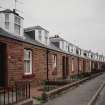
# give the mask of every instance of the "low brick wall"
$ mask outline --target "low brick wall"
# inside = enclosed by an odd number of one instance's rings
[[[79,80],[75,82],[65,85],[61,87],[48,92],[46,92],[46,93],[48,97],[49,98],[50,98],[59,93],[65,90],[77,85],[82,83],[88,80],[96,77],[100,75],[101,74],[103,73],[98,73],[89,77],[87,77],[81,80]]]

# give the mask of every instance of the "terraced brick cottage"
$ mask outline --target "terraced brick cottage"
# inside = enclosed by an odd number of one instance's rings
[[[25,28],[24,31],[27,36],[30,37],[31,40],[37,41],[42,44],[44,44],[47,50],[46,51],[46,60],[45,58],[46,62],[46,78],[47,80],[51,80],[62,79],[62,74],[63,76],[62,71],[62,57],[66,55],[65,54],[64,51],[59,48],[58,48],[52,43],[51,42],[49,38],[48,31],[40,26],[35,26],[33,27]]]
[[[77,75],[82,72],[91,72],[93,66],[92,65],[97,61],[99,65],[98,67],[101,68],[101,66],[100,66],[104,61],[105,60],[103,56],[98,57],[96,61],[96,58],[92,58],[91,55],[92,53],[81,49],[78,47],[68,42],[62,38],[57,35],[49,38],[49,31],[48,31],[40,26],[36,26],[23,29],[23,18],[13,10],[13,11],[7,9],[7,10],[0,11],[0,87],[8,86],[13,85],[16,81],[21,80],[31,80],[32,82],[32,86],[36,86],[41,85],[41,84],[43,80],[49,80],[66,79],[70,77],[70,76]]]
[[[15,11],[7,10],[9,9],[0,12],[0,20],[2,24],[0,24],[0,87],[9,86],[13,85],[16,81],[23,80],[31,80],[32,82],[32,86],[36,86],[40,85],[43,80],[49,79],[62,78],[62,61],[60,56],[63,56],[64,52],[60,49],[56,47],[51,43],[49,41],[49,32],[45,29],[39,26],[37,26],[25,29],[24,31],[23,26],[23,20],[25,20],[21,17]],[[51,60],[50,58],[49,56],[51,56]]]
[[[46,49],[44,45],[36,41],[30,40],[31,39],[24,36],[23,27],[23,18],[18,15],[15,11],[7,10],[5,10],[0,12],[0,49],[0,87],[9,86],[7,85],[12,85],[15,81],[27,79],[25,80],[35,80],[35,85],[39,83],[40,81],[41,80],[46,79]]]

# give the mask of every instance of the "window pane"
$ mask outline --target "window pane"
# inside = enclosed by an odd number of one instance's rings
[[[24,50],[24,60],[30,60],[30,52],[28,50]]]
[[[5,22],[5,28],[8,29],[9,29],[9,22]]]
[[[14,29],[16,34],[20,34],[20,26],[16,24],[15,25]]]
[[[5,14],[5,22],[9,22],[9,14]]]
[[[57,56],[56,55],[52,55],[52,65],[54,69],[57,67]]]
[[[24,70],[25,74],[32,74],[32,54],[31,50],[24,49]]]
[[[74,60],[72,58],[72,73],[74,70]]]
[[[31,68],[31,64],[30,61],[25,61],[24,64],[24,73],[27,74],[31,74],[32,72]]]
[[[42,39],[41,30],[38,31],[39,39],[40,41]]]
[[[64,42],[62,40],[62,49],[64,49]]]
[[[24,61],[24,73],[26,73],[26,68],[27,70],[26,64],[27,66],[26,61]]]
[[[30,61],[27,61],[27,73],[30,73],[31,72],[30,68],[31,70],[30,65]]]
[[[20,25],[21,21],[20,23],[20,17],[15,16],[15,24],[16,24]]]
[[[20,17],[16,16],[15,15],[14,22],[14,31],[16,34],[20,34],[21,22],[21,21]]]

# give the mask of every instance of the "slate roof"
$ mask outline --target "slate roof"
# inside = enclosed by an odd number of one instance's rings
[[[0,36],[1,36],[13,39],[19,41],[28,43],[41,47],[46,47],[44,45],[35,40],[30,39],[28,36],[28,34],[26,37],[18,36],[12,34],[6,31],[1,28],[0,29]]]
[[[68,43],[68,44],[76,47],[79,47],[69,42],[58,35],[53,36],[55,37],[50,37],[50,41],[54,42],[59,41],[64,41]]]
[[[40,26],[36,25],[38,26],[27,27],[29,28],[24,28],[24,30],[25,32],[35,30],[35,29],[44,30],[48,32],[49,32],[49,31]]]
[[[2,12],[5,13],[13,13],[13,11],[9,9],[5,9],[5,10],[0,11],[1,14]]]
[[[55,37],[50,37],[51,42],[52,41],[56,40],[57,41],[66,41],[58,35],[53,36]]]
[[[34,41],[38,43],[39,44],[43,45],[43,47],[45,47],[49,49],[61,52],[65,52],[59,48],[58,48],[53,44],[51,43],[47,46],[43,44],[42,44],[39,42],[31,38],[30,35],[29,36],[26,32],[25,34],[25,37],[29,40],[30,38],[30,42],[31,41],[35,42]]]
[[[1,36],[13,39],[19,41],[24,42],[35,45],[36,46],[37,46],[41,47],[46,48],[57,51],[65,53],[63,52],[64,51],[58,48],[54,45],[51,43],[47,46],[46,46],[43,44],[35,40],[34,40],[31,38],[29,36],[26,32],[24,36],[25,37],[19,36],[17,36],[10,33],[6,31],[1,28],[0,29],[0,36]]]
[[[80,55],[74,54],[73,53],[67,52],[55,46],[53,43],[50,42],[50,44],[48,46],[46,46],[44,44],[42,44],[44,48],[45,47],[45,48],[48,48],[49,50],[58,51],[58,52],[65,53],[65,54],[69,54],[78,57],[84,58],[84,57],[81,56]],[[25,35],[27,37],[28,41],[30,39],[30,41],[33,41],[33,42],[35,41],[38,42],[38,44],[41,44],[41,43],[35,40],[33,40],[32,38],[30,38],[30,36],[27,33]],[[86,58],[86,57],[85,58]]]
[[[55,51],[63,53],[68,54],[79,57],[83,58],[85,57],[83,57],[70,53],[67,52],[62,50],[63,49],[58,48],[53,44],[51,43],[47,46],[46,46],[43,44],[37,41],[32,39],[33,38],[30,38],[28,34],[25,33],[24,37],[20,36],[17,36],[10,33],[6,31],[1,28],[0,29],[0,36],[1,36],[12,39],[23,42],[27,43],[40,47],[44,48]],[[88,57],[87,59],[89,59]],[[85,58],[85,59],[86,59],[87,58]]]
[[[14,10],[6,9],[1,11],[0,12],[1,13],[12,13],[22,18],[24,18],[20,16],[15,10],[14,8]]]

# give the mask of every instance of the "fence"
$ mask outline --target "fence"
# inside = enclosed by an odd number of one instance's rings
[[[13,105],[14,103],[18,103],[19,102],[27,99],[30,98],[30,83],[28,82],[17,82],[15,85],[15,86],[8,88],[1,88],[0,91],[0,105]]]

